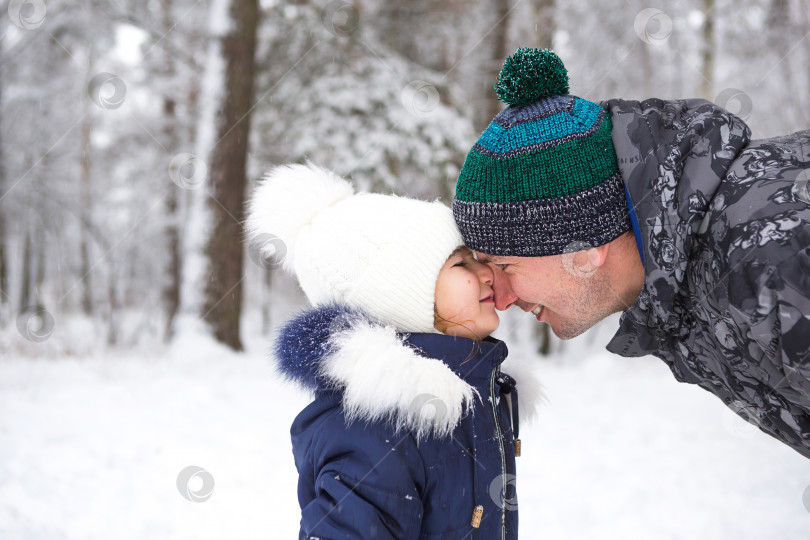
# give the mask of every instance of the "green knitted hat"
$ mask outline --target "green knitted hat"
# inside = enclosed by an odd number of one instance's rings
[[[509,106],[496,116],[470,151],[457,181],[453,212],[466,244],[474,250],[493,255],[516,256],[546,256],[572,251],[574,246],[598,246],[609,242],[631,229],[631,222],[611,137],[612,126],[609,115],[600,105],[568,94],[568,74],[559,58],[553,51],[523,48],[507,59],[495,85],[496,94]]]

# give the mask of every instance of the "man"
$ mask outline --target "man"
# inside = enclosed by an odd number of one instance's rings
[[[550,51],[522,49],[507,60],[495,89],[509,107],[497,115],[470,152],[457,182],[454,215],[467,245],[494,270],[496,308],[505,309],[515,304],[547,323],[559,338],[572,339],[611,313],[623,311],[618,330],[607,349],[622,356],[656,355],[667,363],[678,381],[697,384],[720,398],[740,415],[805,456],[810,454],[810,130],[774,139],[751,141],[749,128],[740,118],[705,100],[608,101],[598,105],[568,94],[567,76],[561,61]]]

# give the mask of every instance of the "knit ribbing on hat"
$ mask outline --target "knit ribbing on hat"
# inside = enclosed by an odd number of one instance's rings
[[[453,200],[453,213],[465,242],[473,250],[492,255],[529,257],[555,255],[606,244],[632,228],[620,173],[616,173],[605,181],[585,191],[554,199],[513,202],[470,202],[457,199]]]

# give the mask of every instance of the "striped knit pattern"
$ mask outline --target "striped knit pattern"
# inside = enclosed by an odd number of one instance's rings
[[[457,181],[453,212],[466,244],[475,250],[494,255],[517,256],[543,256],[563,253],[575,242],[596,246],[605,244],[632,228],[611,137],[612,124],[605,110],[597,104],[572,95],[548,96],[524,106],[510,106],[496,116],[469,153]]]

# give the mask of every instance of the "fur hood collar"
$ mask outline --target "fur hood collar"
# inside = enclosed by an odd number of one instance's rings
[[[310,309],[291,320],[282,327],[273,346],[277,365],[282,376],[311,391],[326,390],[340,391],[346,417],[351,420],[390,422],[396,429],[410,430],[419,438],[429,435],[445,436],[452,432],[471,406],[473,399],[482,399],[478,388],[485,392],[485,383],[492,369],[503,362],[508,352],[503,342],[489,338],[483,342],[437,334],[398,334],[393,327],[377,323],[361,312],[342,306],[328,305]],[[529,367],[510,360],[502,367],[518,382],[522,420],[530,420],[534,415],[534,405],[539,395],[539,387]]]

